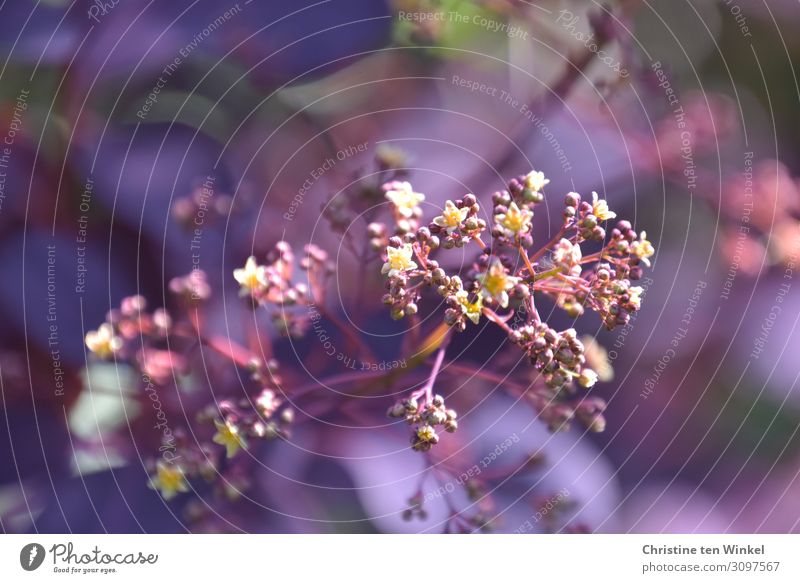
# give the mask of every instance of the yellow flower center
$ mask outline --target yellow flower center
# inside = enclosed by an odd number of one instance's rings
[[[242,285],[250,289],[255,289],[259,286],[259,282],[258,273],[253,270],[245,275]]]
[[[655,250],[652,244],[646,240],[642,240],[644,241],[637,242],[633,244],[633,251],[636,256],[640,258],[648,258],[654,255]]]
[[[158,470],[158,480],[162,489],[170,491],[175,491],[180,487],[183,482],[183,474],[179,469],[170,467],[163,465],[159,465]]]
[[[462,214],[461,209],[458,209],[451,201],[447,201],[446,207],[442,213],[443,218],[446,226],[451,227],[455,227],[459,226],[462,220]]]
[[[420,428],[417,433],[420,440],[426,441],[430,441],[435,436],[435,431],[430,426],[426,426]]]
[[[520,210],[516,203],[512,202],[507,211],[502,217],[500,224],[507,229],[515,233],[520,233],[526,229],[530,220],[530,213],[525,211]]]
[[[239,269],[234,270],[234,277],[243,289],[252,291],[256,291],[260,289],[262,285],[262,277],[261,277],[263,268],[259,266],[255,258],[251,256],[248,259],[244,267]]]
[[[95,331],[90,331],[85,338],[85,343],[89,350],[97,355],[101,358],[107,358],[121,347],[122,343],[121,339],[115,336],[112,328],[109,324],[104,323]]]
[[[455,296],[458,302],[464,309],[464,315],[475,324],[478,324],[481,314],[482,316],[483,300],[482,295],[478,295],[475,301],[471,302],[468,300],[469,293],[463,289],[458,291]]]

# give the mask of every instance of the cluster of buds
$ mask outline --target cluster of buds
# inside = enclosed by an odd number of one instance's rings
[[[268,303],[286,306],[292,306],[303,300],[308,295],[308,286],[304,283],[293,283],[292,279],[295,261],[294,255],[290,245],[284,241],[280,241],[275,246],[273,250],[268,253],[266,264],[260,265],[255,256],[250,256],[247,260],[244,267],[233,271],[234,279],[240,284],[240,296],[249,297],[257,304],[264,304]]]
[[[580,422],[590,431],[598,433],[605,430],[606,422],[603,414],[607,406],[603,399],[595,397],[585,397],[577,400],[555,395],[546,395],[533,391],[526,397],[532,401],[540,412],[540,417],[551,432],[564,431],[569,429],[572,421],[576,419]]]
[[[393,405],[388,411],[388,417],[402,419],[407,423],[415,426],[411,438],[412,449],[422,452],[429,451],[433,445],[438,444],[439,437],[435,428],[440,426],[450,434],[458,429],[457,414],[455,410],[446,408],[444,398],[440,395],[435,395],[429,399],[425,399],[420,403],[417,397],[413,395],[408,398]]]
[[[584,347],[575,330],[571,328],[559,333],[544,322],[531,323],[511,331],[509,336],[512,341],[523,349],[534,367],[541,372],[548,387],[557,389],[572,381],[576,381],[581,387],[590,388],[597,382],[598,375],[585,365]]]
[[[618,279],[616,270],[607,264],[601,264],[591,279],[592,298],[599,306],[598,310],[607,329],[611,330],[618,326],[627,324],[630,319],[630,314],[640,309],[643,288],[639,286],[632,286],[627,278]]]
[[[247,449],[250,439],[263,439],[288,438],[290,426],[294,418],[294,410],[288,407],[283,407],[283,402],[272,388],[264,388],[254,400],[244,399],[237,401],[223,400],[217,405],[210,405],[198,414],[198,421],[214,423],[215,432],[211,441],[224,447],[227,458],[233,458],[239,451]]]
[[[576,417],[591,431],[598,433],[605,431],[606,422],[603,413],[606,408],[606,404],[604,400],[594,397],[588,397],[579,402],[575,410]]]
[[[428,513],[424,507],[424,498],[422,492],[417,492],[407,500],[408,507],[402,512],[402,519],[406,521],[410,521],[416,518],[422,521],[428,520]]]
[[[279,390],[281,383],[281,379],[279,375],[279,367],[278,362],[274,359],[270,359],[265,362],[261,358],[253,357],[249,362],[247,366],[252,381],[262,386],[274,389]]]
[[[583,291],[575,295],[585,303],[589,303],[601,317],[606,328],[610,330],[628,323],[632,314],[640,309],[642,296],[644,292],[642,287],[630,283],[641,278],[643,272],[642,265],[648,266],[655,251],[643,230],[639,235],[632,229],[628,221],[619,221],[610,234],[610,240],[599,255],[600,260],[586,278],[587,293]]]
[[[441,279],[437,289],[438,293],[445,298],[447,308],[444,314],[444,320],[447,325],[461,332],[466,328],[466,320],[470,320],[474,325],[479,323],[483,305],[483,296],[478,292],[471,293],[464,289],[462,280],[458,275],[446,276],[442,270],[442,274],[437,274]]]
[[[206,273],[200,269],[193,269],[189,274],[173,278],[169,283],[169,289],[184,306],[194,306],[200,303],[208,300],[211,296],[211,288],[208,282]]]
[[[217,494],[232,500],[239,497],[249,484],[247,477],[234,462],[241,451],[248,449],[251,439],[263,439],[288,438],[290,426],[294,417],[293,409],[286,407],[273,389],[267,387],[262,390],[253,403],[245,398],[237,403],[225,399],[217,405],[208,405],[197,416],[199,423],[214,425],[214,432],[209,442],[192,440],[183,429],[178,429],[170,436],[170,440],[160,448],[164,453],[161,459],[147,462],[153,473],[150,479],[150,487],[158,490],[166,501],[190,489],[190,480],[198,478],[215,485]],[[225,480],[218,479],[224,471]]]
[[[148,459],[145,464],[151,474],[149,484],[150,488],[157,490],[165,500],[170,500],[182,493],[191,491],[191,482],[198,479],[208,483],[216,483],[224,468],[222,456],[218,455],[218,448],[213,442],[205,440],[197,440],[195,435],[180,427],[166,437],[166,434],[159,450],[162,455],[156,459]]]
[[[584,394],[578,387],[589,388],[599,380],[608,381],[614,377],[607,353],[592,336],[585,336],[579,340],[583,347],[581,356],[586,362],[581,368],[575,383],[569,383],[556,387],[546,383],[544,387],[536,386],[536,382],[530,382],[530,389],[519,395],[529,401],[539,413],[539,418],[553,432],[567,430],[575,419],[591,432],[604,432],[606,422],[603,414],[607,405],[602,399]],[[578,374],[573,369],[572,374]],[[568,336],[573,336],[569,331]]]
[[[125,357],[135,353],[137,343],[133,340],[139,340],[138,345],[145,340],[161,340],[165,338],[173,322],[166,310],[159,308],[151,313],[147,311],[147,303],[145,298],[139,295],[123,298],[120,307],[109,311],[104,322],[98,329],[87,333],[85,339],[85,343],[90,352],[102,359],[109,359],[113,357]]]

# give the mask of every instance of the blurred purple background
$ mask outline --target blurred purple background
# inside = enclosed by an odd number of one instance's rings
[[[501,532],[800,532],[798,427],[800,204],[797,71],[799,10],[795,2],[750,2],[737,21],[726,2],[704,2],[697,12],[670,10],[670,0],[610,2],[605,12],[592,3],[333,0],[317,2],[87,2],[18,0],[0,6],[0,256],[2,268],[0,350],[0,529],[6,532],[442,532],[453,509],[476,508]],[[293,437],[252,450],[244,497],[233,503],[205,484],[167,503],[147,486],[146,460],[158,454],[158,437],[136,372],[88,358],[83,340],[126,295],[142,294],[153,307],[179,308],[166,291],[171,280],[193,270],[192,235],[176,218],[176,210],[211,176],[219,203],[204,222],[199,262],[213,291],[205,316],[209,330],[247,344],[250,315],[230,272],[283,238],[298,249],[311,242],[327,250],[336,264],[335,287],[327,308],[356,325],[382,359],[400,358],[407,339],[380,303],[382,284],[376,270],[368,275],[321,214],[331,198],[349,196],[368,181],[375,153],[388,144],[405,152],[409,180],[426,196],[426,214],[469,191],[485,201],[510,178],[536,167],[552,179],[533,231],[542,244],[557,230],[563,193],[598,191],[657,246],[642,310],[626,328],[607,333],[590,314],[577,327],[606,347],[615,377],[592,390],[609,401],[606,432],[549,434],[530,408],[493,383],[446,374],[439,390],[459,403],[461,429],[443,444],[436,472],[407,447],[407,433],[381,416],[402,385],[374,398],[342,398],[321,387],[319,401],[297,403]],[[162,403],[176,425],[191,425],[202,402],[244,391],[238,372],[195,357],[182,383],[163,388]],[[339,372],[313,339],[279,340],[269,318],[258,316],[258,334],[273,337],[287,387],[300,387]],[[459,490],[426,502],[427,519],[403,520],[410,495],[452,482],[512,435],[517,440],[480,478],[489,495],[473,503]],[[470,329],[455,340],[447,356],[482,365],[505,340],[500,332]],[[292,207],[298,190],[329,157],[336,161]],[[525,365],[505,361],[500,368],[517,379]],[[589,33],[601,39],[602,56],[586,48]],[[552,311],[559,328],[571,325],[565,314]],[[412,14],[441,14],[440,19],[413,19]],[[626,77],[600,59],[623,65]],[[561,491],[563,500],[540,515]]]

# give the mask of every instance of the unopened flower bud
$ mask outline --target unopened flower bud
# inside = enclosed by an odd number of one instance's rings
[[[581,201],[581,197],[578,193],[574,192],[569,192],[565,197],[565,206],[573,208],[577,207]]]

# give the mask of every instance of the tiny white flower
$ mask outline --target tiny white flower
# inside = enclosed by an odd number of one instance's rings
[[[386,199],[393,203],[397,211],[402,217],[411,218],[421,202],[425,200],[425,194],[414,192],[410,183],[405,181],[394,181],[384,185]]]
[[[387,274],[391,277],[397,273],[412,270],[417,268],[417,264],[413,260],[413,246],[409,243],[407,243],[398,248],[390,247],[387,248],[387,260],[382,269],[382,274]]]
[[[585,367],[578,378],[578,382],[581,386],[585,388],[589,388],[593,386],[597,382],[598,378],[598,374],[594,371]]]
[[[95,331],[91,331],[86,334],[85,343],[88,349],[99,357],[104,359],[109,357],[121,349],[123,344],[122,338],[115,336],[113,328],[110,324],[104,323]]]
[[[509,302],[509,297],[508,292],[520,281],[518,277],[511,276],[499,261],[495,260],[490,266],[485,273],[479,274],[475,279],[481,283],[481,293],[486,297],[491,298],[497,301],[501,307],[506,308]]]
[[[247,260],[244,268],[235,269],[233,273],[234,278],[241,286],[240,295],[251,295],[261,290],[267,286],[267,280],[266,267],[259,266],[254,256],[250,256]]]
[[[533,216],[533,212],[527,209],[520,209],[514,201],[509,206],[507,212],[499,214],[495,216],[495,222],[500,226],[511,236],[527,234],[531,227],[531,220]]]
[[[533,170],[526,175],[524,183],[526,187],[530,189],[535,192],[539,192],[551,181],[546,178],[543,172]]]
[[[454,294],[459,303],[465,316],[475,324],[479,323],[483,305],[483,297],[479,294],[474,302],[470,302],[468,298],[469,295],[467,291],[462,289]]]
[[[447,233],[450,234],[459,228],[461,224],[467,217],[469,210],[467,207],[459,209],[452,201],[448,200],[445,204],[442,214],[433,219],[433,223],[442,228],[446,229]]]
[[[616,213],[610,210],[606,201],[606,200],[599,198],[598,193],[593,191],[592,194],[592,206],[593,210],[592,213],[600,221],[604,221],[612,219],[616,217]]]

